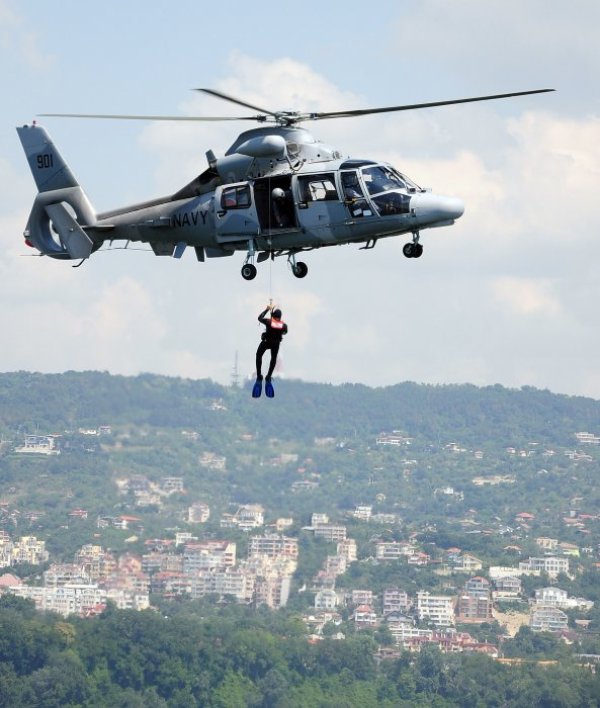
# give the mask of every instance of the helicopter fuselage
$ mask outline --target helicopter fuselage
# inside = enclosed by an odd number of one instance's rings
[[[357,243],[371,249],[379,239],[409,233],[413,242],[405,244],[404,255],[418,258],[423,251],[418,236],[423,229],[451,225],[465,210],[460,199],[436,195],[421,188],[389,164],[369,160],[343,159],[336,150],[315,140],[309,132],[294,125],[253,129],[241,134],[222,159],[208,152],[209,168],[189,184],[170,196],[95,215],[87,198],[43,128],[35,125],[18,128],[39,191],[25,232],[26,242],[45,255],[61,259],[85,259],[107,242],[148,243],[156,255],[180,257],[188,246],[194,248],[198,260],[228,256],[243,250],[247,255],[241,275],[248,280],[256,276],[254,263],[286,254],[297,278],[306,275],[307,265],[295,263],[297,253],[328,246]]]
[[[199,258],[231,255],[236,251],[251,251],[277,254],[302,251],[327,246],[355,243],[375,243],[378,239],[408,233],[417,233],[426,228],[449,225],[462,214],[464,208],[459,199],[435,195],[422,189],[389,165],[367,160],[338,160],[316,163],[306,163],[296,172],[277,172],[217,186],[214,190],[189,198],[162,201],[98,215],[97,223],[86,230],[95,238],[148,242],[157,254],[174,255],[178,245],[193,246]]]

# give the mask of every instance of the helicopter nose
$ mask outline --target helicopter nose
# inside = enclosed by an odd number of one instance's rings
[[[422,193],[414,196],[411,200],[411,206],[414,210],[415,215],[431,222],[441,222],[452,221],[459,218],[464,212],[464,204],[462,200],[458,198],[428,193]]]

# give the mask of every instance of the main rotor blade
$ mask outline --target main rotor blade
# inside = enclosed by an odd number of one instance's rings
[[[320,112],[309,114],[312,119],[320,119],[344,117],[350,117],[387,112],[402,111],[425,108],[481,101],[485,101],[555,91],[555,89],[540,89],[512,93],[484,96],[442,101],[377,108],[369,109],[361,109],[344,111],[324,112]]]
[[[136,120],[159,121],[227,121],[246,120],[259,121],[264,120],[264,116],[255,116],[251,117],[245,116],[241,117],[210,117],[188,116],[170,116],[148,115],[132,115],[110,114],[82,114],[60,113],[40,113],[39,117],[62,117],[73,118],[96,119]]]
[[[277,116],[274,112],[261,108],[260,108],[236,98],[215,90],[202,88],[197,88],[196,91],[200,91],[244,107],[245,107],[273,116]]]

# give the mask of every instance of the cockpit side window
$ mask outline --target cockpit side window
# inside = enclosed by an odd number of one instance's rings
[[[236,186],[223,188],[221,202],[221,207],[224,209],[233,209],[248,208],[251,203],[250,189],[248,185]]]
[[[407,183],[388,167],[384,166],[376,166],[374,167],[363,168],[362,172],[364,180],[370,195],[380,194],[389,190],[402,189],[407,189]]]
[[[410,203],[411,197],[406,194],[398,192],[389,192],[378,195],[372,199],[378,211],[381,216],[404,214],[410,213]]]
[[[298,185],[301,202],[308,202],[334,200],[338,200],[339,196],[335,184],[335,179],[333,174],[318,174],[320,175],[303,176],[298,178]]]

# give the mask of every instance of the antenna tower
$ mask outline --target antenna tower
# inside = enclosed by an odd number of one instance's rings
[[[237,388],[239,387],[239,381],[238,358],[238,352],[236,349],[235,353],[234,364],[231,375],[231,383],[232,387]]]

